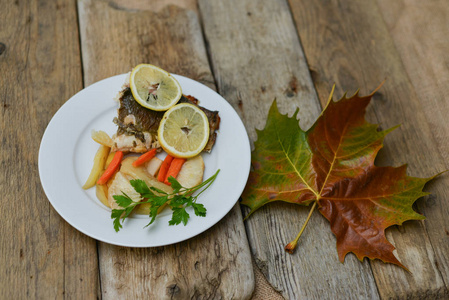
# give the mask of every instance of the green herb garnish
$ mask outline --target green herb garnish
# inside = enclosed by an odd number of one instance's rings
[[[215,180],[220,170],[218,170],[215,174],[197,186],[190,188],[183,187],[176,179],[170,176],[168,179],[173,189],[173,193],[167,193],[155,187],[148,187],[144,181],[139,179],[131,180],[130,183],[141,196],[143,201],[133,201],[129,196],[122,192],[122,195],[113,195],[115,202],[124,209],[113,209],[111,215],[116,233],[122,228],[122,224],[137,205],[147,203],[151,204],[149,215],[151,220],[145,227],[149,226],[154,222],[160,207],[167,203],[172,210],[172,218],[169,222],[169,225],[179,225],[181,222],[186,225],[190,217],[185,208],[192,207],[196,216],[205,217],[207,211],[203,204],[196,203],[198,198]],[[198,191],[197,195],[192,195]]]

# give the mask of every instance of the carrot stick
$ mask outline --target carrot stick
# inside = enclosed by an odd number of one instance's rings
[[[175,178],[176,178],[180,170],[184,163],[185,163],[186,159],[180,158],[174,158],[166,175],[164,182],[166,184],[171,185],[171,184],[168,180],[169,177],[171,176]]]
[[[174,158],[171,156],[169,155],[168,154],[162,163],[158,175],[157,180],[161,182],[164,182],[166,175],[171,163]]]
[[[112,176],[119,167],[121,162],[124,155],[122,151],[117,151],[114,156],[111,162],[101,177],[98,179],[97,184],[105,184]]]
[[[154,148],[143,154],[136,160],[131,164],[135,167],[137,167],[152,159],[155,156],[156,152],[156,148]]]

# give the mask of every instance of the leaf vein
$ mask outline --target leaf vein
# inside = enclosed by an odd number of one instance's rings
[[[317,198],[318,200],[318,195],[308,184],[301,175],[296,167],[290,159],[290,158],[285,150],[284,146],[281,141],[278,130],[276,130],[276,133],[277,139],[288,161],[291,165],[295,171],[298,176],[303,182],[307,187],[308,189],[312,191],[312,192]],[[278,129],[276,123],[275,125],[276,129]]]

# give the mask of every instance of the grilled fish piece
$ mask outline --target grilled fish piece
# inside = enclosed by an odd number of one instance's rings
[[[165,112],[154,111],[146,108],[137,103],[134,98],[129,87],[126,87],[121,93],[121,97],[119,98],[120,106],[118,110],[118,117],[114,118],[114,122],[118,127],[117,133],[113,137],[113,151],[145,152],[150,149],[155,148],[160,148],[157,138],[157,131],[161,120]],[[192,96],[185,96],[183,95],[178,103],[190,103],[198,106],[206,115],[209,121],[210,133],[209,140],[203,151],[210,152],[215,142],[218,128],[220,123],[220,119],[218,111],[212,111],[197,105],[198,100]]]

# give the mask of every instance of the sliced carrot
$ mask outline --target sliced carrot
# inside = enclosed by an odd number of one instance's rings
[[[101,177],[98,179],[97,184],[105,184],[112,176],[119,167],[124,155],[122,151],[117,151],[114,156],[111,162]]]
[[[154,148],[143,154],[136,160],[131,164],[135,167],[137,167],[152,159],[155,156],[156,152],[156,148]]]
[[[162,163],[158,175],[157,180],[161,182],[164,182],[166,175],[171,164],[174,158],[168,154]]]
[[[171,184],[168,180],[169,177],[171,176],[175,178],[176,178],[180,170],[184,163],[185,163],[186,159],[180,158],[174,158],[167,172],[164,182],[166,184],[171,185]]]

